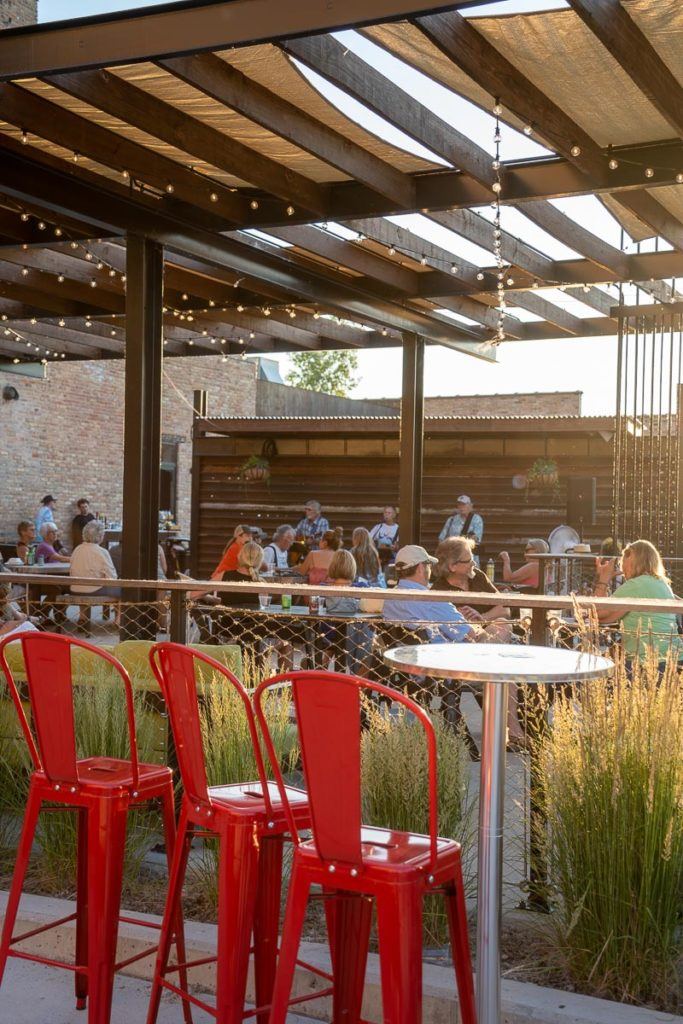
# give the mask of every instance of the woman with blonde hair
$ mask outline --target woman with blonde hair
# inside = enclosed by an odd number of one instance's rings
[[[352,534],[352,545],[351,552],[355,560],[357,568],[357,576],[366,580],[371,584],[377,581],[381,568],[379,554],[368,530],[363,527],[356,527]]]
[[[624,580],[611,594],[615,599],[671,599],[675,598],[659,552],[650,541],[639,539],[625,546],[620,559],[606,558],[596,559],[596,580],[593,591],[597,597],[610,596],[611,583],[619,573],[623,574]],[[683,642],[678,633],[677,616],[672,612],[644,612],[632,611],[627,604],[613,608],[602,608],[596,611],[599,622],[621,621],[624,651],[627,658],[644,657],[648,650],[653,651],[661,662],[665,660],[670,652],[675,659],[683,658]]]
[[[221,582],[261,582],[260,570],[264,561],[263,549],[255,541],[249,541],[240,546],[236,568],[224,571],[221,578]],[[220,595],[222,603],[232,606],[247,607],[259,607],[258,593],[251,593],[237,594],[233,592],[222,591]]]

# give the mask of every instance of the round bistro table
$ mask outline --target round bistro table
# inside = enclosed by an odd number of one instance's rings
[[[478,843],[478,885],[476,963],[476,984],[478,1024],[501,1024],[500,940],[501,934],[502,867],[508,687],[511,683],[531,685],[575,683],[605,677],[615,667],[608,658],[562,649],[494,644],[442,643],[396,647],[385,652],[384,658],[391,666],[414,675],[437,677],[483,684],[483,705]]]

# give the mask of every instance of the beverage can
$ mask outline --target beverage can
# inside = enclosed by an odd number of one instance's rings
[[[282,593],[281,598],[281,606],[283,610],[291,609],[292,605],[292,598],[291,594]]]

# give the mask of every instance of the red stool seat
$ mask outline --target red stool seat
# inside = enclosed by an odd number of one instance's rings
[[[131,806],[157,799],[161,802],[166,850],[170,866],[175,840],[174,799],[172,773],[168,768],[138,762],[132,687],[125,669],[110,654],[81,640],[48,633],[24,633],[16,637],[9,634],[0,644],[0,661],[33,765],[26,808],[0,942],[0,982],[10,955],[74,971],[77,1008],[88,1006],[88,1024],[109,1024],[115,971],[156,951],[155,945],[119,964],[115,963],[128,810]],[[68,918],[52,922],[23,936],[13,933],[39,814],[45,803],[78,809],[77,891],[76,912]],[[77,759],[71,667],[71,648],[82,648],[112,665],[123,683],[126,699],[130,760],[97,756]],[[76,920],[75,966],[13,948],[22,940],[71,920]],[[27,718],[3,650],[10,643],[20,643],[26,668],[32,727]],[[171,924],[180,959],[185,960],[182,924],[176,916]],[[146,924],[127,917],[127,922]],[[189,1012],[184,1019],[191,1024]]]
[[[311,827],[307,794],[287,786],[286,797],[292,806],[286,815],[279,785],[267,781],[250,699],[240,682],[222,665],[206,655],[175,643],[160,643],[150,650],[150,661],[168,709],[183,787],[178,836],[146,1024],[155,1024],[163,988],[175,992],[186,1005],[193,1004],[215,1017],[219,1024],[237,1024],[243,1020],[249,959],[253,944],[257,1011],[252,1011],[259,1024],[267,1024],[276,968],[284,838],[292,822],[295,829]],[[182,964],[168,964],[174,920],[181,916],[181,895],[192,838],[196,835],[218,839],[218,955],[200,963],[217,962],[216,1000],[213,1006],[188,992],[187,985],[169,980]],[[200,664],[204,678],[210,668],[214,685],[229,684],[241,698],[251,737],[259,778],[252,782],[208,786],[198,705],[195,666]]]
[[[384,1023],[389,1024],[420,1024],[422,1017],[422,908],[425,894],[438,893],[444,897],[460,1004],[461,1024],[477,1024],[459,843],[438,837],[436,740],[433,726],[425,710],[400,692],[353,677],[323,672],[295,672],[264,681],[254,695],[256,713],[295,843],[294,857],[269,1024],[284,1024],[311,886],[322,886],[325,895],[332,967],[333,1024],[359,1024],[362,1002],[373,905],[377,912]],[[429,835],[361,825],[361,693],[364,689],[374,691],[406,706],[424,730],[429,784]],[[304,771],[311,812],[312,840],[300,841],[262,704],[265,691],[291,682]]]

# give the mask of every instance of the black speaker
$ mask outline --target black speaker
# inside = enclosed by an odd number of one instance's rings
[[[589,525],[594,525],[596,516],[596,477],[569,477],[567,481],[567,523],[576,528]]]

